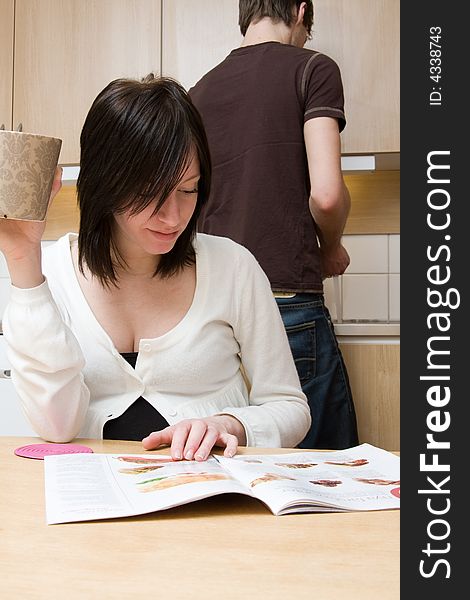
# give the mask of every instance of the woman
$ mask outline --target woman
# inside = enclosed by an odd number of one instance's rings
[[[310,425],[309,409],[300,385],[280,316],[264,273],[249,251],[225,238],[195,233],[198,215],[209,194],[211,172],[209,151],[201,119],[184,89],[174,80],[149,76],[142,81],[123,79],[113,81],[95,98],[81,132],[81,165],[77,188],[80,216],[79,235],[69,233],[42,251],[40,243],[45,224],[5,220],[0,223],[0,247],[6,258],[12,281],[11,298],[4,315],[3,325],[12,367],[12,377],[25,412],[36,432],[47,441],[64,442],[80,437],[142,440],[146,450],[170,444],[172,458],[205,460],[214,446],[224,447],[226,456],[234,456],[238,445],[279,447],[299,444]],[[60,172],[54,182],[52,198],[60,188]]]

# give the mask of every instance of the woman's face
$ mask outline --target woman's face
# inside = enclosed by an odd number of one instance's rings
[[[158,255],[168,253],[172,249],[178,238],[188,225],[196,206],[198,191],[198,181],[200,177],[200,170],[198,158],[194,153],[192,158],[179,183],[167,198],[156,214],[154,214],[155,204],[153,203],[137,214],[131,215],[129,210],[122,214],[115,215],[115,221],[117,225],[117,234],[116,241],[121,250],[139,249],[150,255]]]

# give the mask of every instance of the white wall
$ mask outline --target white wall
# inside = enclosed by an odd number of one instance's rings
[[[6,352],[6,342],[0,333],[0,436],[37,436],[29,424],[21,409],[19,400],[11,380],[5,377],[5,373],[10,367]],[[6,265],[4,258],[0,251],[0,321],[9,298],[10,282]]]
[[[22,412],[18,398],[11,380],[2,377],[4,371],[10,367],[6,355],[6,344],[3,337],[0,334],[0,436],[34,436],[36,435]]]

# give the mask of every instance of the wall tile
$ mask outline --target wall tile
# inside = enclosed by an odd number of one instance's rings
[[[400,235],[389,235],[389,269],[388,269],[390,273],[400,273]]]
[[[387,322],[389,313],[388,306],[388,274],[376,274],[354,275],[346,274],[342,276],[343,316],[343,320],[361,320],[378,321]]]
[[[335,290],[334,285],[334,278],[328,278],[323,281],[324,291],[325,303],[330,313],[331,317],[333,321],[338,321],[338,308],[336,304]],[[341,304],[342,292],[341,290],[342,286],[342,278],[338,277],[339,291],[340,296],[339,301]]]
[[[348,274],[381,273],[388,273],[388,236],[384,234],[382,235],[344,235],[342,241],[350,256],[351,261],[347,271]]]
[[[400,321],[400,274],[389,274],[389,321]]]

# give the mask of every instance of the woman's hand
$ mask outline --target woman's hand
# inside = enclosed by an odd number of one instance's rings
[[[170,445],[172,460],[192,460],[203,461],[207,459],[214,446],[225,447],[224,456],[231,457],[235,455],[239,444],[245,445],[246,439],[244,427],[236,418],[229,415],[216,415],[216,416],[199,419],[188,419],[151,434],[142,440],[144,448],[148,450],[154,449],[162,445]]]
[[[29,248],[34,245],[40,244],[45,229],[46,221],[36,221],[5,219],[0,219],[0,249],[7,257],[18,258],[22,258],[25,254],[24,250]],[[57,167],[55,173],[49,201],[48,208],[61,187],[62,167]]]
[[[9,270],[12,284],[18,287],[33,287],[40,284],[43,280],[41,269],[41,240],[45,229],[46,221],[41,222],[24,220],[0,219],[0,251],[4,254]],[[49,202],[49,206],[61,187],[62,167],[57,167],[54,178]]]

